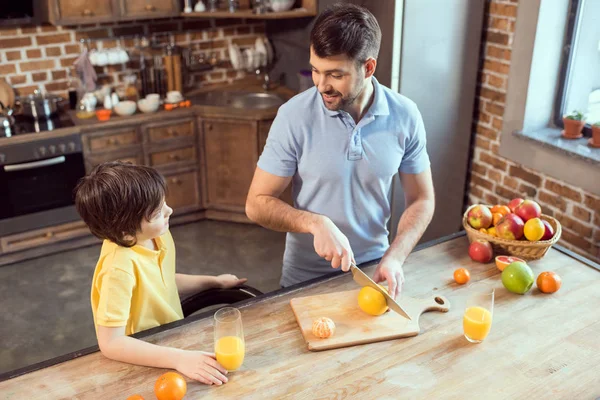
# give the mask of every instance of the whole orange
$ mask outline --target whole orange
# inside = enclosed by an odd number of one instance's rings
[[[366,313],[375,316],[385,313],[388,309],[386,299],[383,294],[375,289],[368,286],[364,286],[359,292],[358,297],[358,304],[360,309]],[[387,290],[384,286],[379,285],[383,290]]]
[[[464,268],[459,268],[455,270],[453,275],[454,279],[457,283],[461,285],[467,283],[470,279],[470,274],[468,270]]]
[[[179,374],[175,372],[167,372],[158,378],[154,386],[155,394],[158,400],[182,400],[187,391],[187,385],[185,379]]]
[[[547,294],[553,293],[559,290],[561,286],[562,281],[559,275],[551,271],[550,271],[540,273],[537,279],[536,284],[540,291],[544,293],[549,293]]]
[[[493,216],[492,225],[495,226],[498,222],[504,215],[498,212],[499,213],[493,213]]]
[[[494,214],[495,213],[499,213],[503,215],[501,216],[504,216],[510,213],[511,213],[511,211],[509,207],[505,205],[496,205],[491,208],[491,212]]]
[[[143,396],[139,395],[140,394],[136,394],[131,396],[130,396],[125,400],[144,400]]]

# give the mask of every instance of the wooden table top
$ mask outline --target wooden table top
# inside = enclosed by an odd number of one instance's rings
[[[536,275],[543,271],[556,271],[563,279],[562,289],[553,295],[542,294],[535,287],[525,295],[510,294],[501,284],[500,273],[493,263],[483,265],[471,261],[467,254],[467,238],[460,235],[412,253],[405,264],[405,294],[414,298],[440,294],[449,298],[452,307],[448,313],[424,313],[420,320],[421,333],[414,337],[320,352],[308,352],[289,303],[291,298],[356,288],[350,274],[339,274],[269,294],[240,304],[246,341],[246,358],[240,371],[229,373],[230,382],[222,386],[207,386],[188,380],[188,399],[288,399],[509,398],[595,398],[600,396],[600,289],[599,266],[569,252],[551,249],[543,259],[529,263]],[[134,366],[110,360],[98,351],[0,382],[0,399],[123,399],[137,392],[152,400],[154,382],[166,370]],[[496,288],[493,324],[490,335],[482,344],[471,344],[462,335],[462,316],[470,287],[454,284],[452,272],[460,266],[470,269],[472,281],[487,281]],[[157,328],[145,340],[157,344],[187,349],[210,351],[213,345],[212,313],[208,312],[170,325]],[[373,266],[366,273],[373,274]]]

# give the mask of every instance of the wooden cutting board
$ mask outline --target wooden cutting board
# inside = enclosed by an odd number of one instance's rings
[[[429,311],[436,311],[447,312],[450,307],[449,301],[443,296],[434,296],[424,299],[418,299],[407,297],[402,297],[399,303],[411,317],[411,321],[392,311],[387,312],[379,316],[368,315],[359,308],[357,300],[359,289],[356,290],[331,293],[291,299],[290,303],[309,350],[318,351],[407,337],[418,335],[420,331],[419,324],[419,318],[422,313]],[[327,317],[333,320],[336,326],[335,334],[331,338],[323,339],[315,337],[312,333],[312,325],[314,320],[321,317]]]

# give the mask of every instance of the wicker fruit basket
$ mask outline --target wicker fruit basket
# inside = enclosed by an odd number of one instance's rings
[[[495,255],[512,255],[527,260],[536,260],[542,258],[551,246],[559,240],[562,230],[560,223],[555,218],[542,214],[541,219],[546,220],[552,227],[554,231],[554,236],[549,240],[532,242],[525,240],[510,240],[496,237],[479,231],[471,227],[467,221],[467,214],[472,206],[466,210],[463,216],[462,224],[468,236],[469,242],[478,239],[482,239],[488,241],[492,245]]]

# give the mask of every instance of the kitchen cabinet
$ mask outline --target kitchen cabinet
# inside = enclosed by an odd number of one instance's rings
[[[174,215],[178,215],[198,209],[201,204],[199,185],[199,176],[197,168],[166,173],[164,174],[168,189],[166,200],[167,204],[174,210]]]
[[[147,18],[164,18],[179,15],[181,11],[178,0],[41,0],[48,2],[44,4],[47,9],[46,19],[50,22],[56,25],[62,25],[85,24],[101,22]]]
[[[204,191],[207,209],[229,211],[245,213],[245,204],[248,191],[258,159],[258,134],[256,121],[229,119],[206,118],[200,120],[201,128],[200,140],[203,153]]]
[[[254,13],[250,6],[250,0],[240,0],[239,9],[233,13],[228,11],[225,7],[213,12],[208,11],[200,12],[182,13],[181,16],[188,18],[206,18],[217,19],[221,18],[230,19],[234,18],[271,20],[276,19],[290,19],[310,17],[316,16],[318,12],[317,0],[297,0],[291,10],[275,12],[269,12],[260,14]]]
[[[59,225],[41,229],[10,235],[0,238],[0,246],[3,253],[11,253],[26,249],[45,245],[54,244],[58,242],[70,240],[91,234],[89,230],[83,221],[75,221],[75,222]]]
[[[136,126],[124,126],[110,129],[96,129],[82,133],[82,138],[86,171],[88,174],[96,165],[110,161],[122,161],[140,165],[144,164],[142,144],[142,138],[138,129]]]

